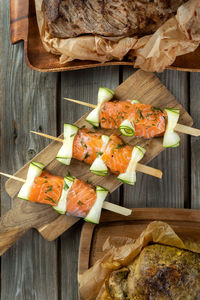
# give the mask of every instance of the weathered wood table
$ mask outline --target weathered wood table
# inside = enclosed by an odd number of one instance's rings
[[[30,134],[29,130],[42,131],[57,136],[62,130],[64,122],[74,122],[86,112],[87,108],[63,101],[64,96],[82,100],[92,103],[96,103],[96,97],[99,85],[114,88],[136,70],[130,67],[110,67],[62,73],[45,74],[30,70],[25,64],[23,57],[23,44],[12,46],[10,42],[9,21],[9,1],[2,1],[2,22],[3,26],[2,53],[2,90],[1,171],[12,174],[17,170],[47,145],[49,141]],[[1,257],[1,300],[53,300],[58,299],[73,300],[77,299],[77,271],[79,240],[82,222],[79,222],[55,241],[50,243],[44,240],[35,230],[31,230]],[[184,136],[181,140],[181,146],[171,151],[170,149],[165,151],[153,161],[150,165],[163,170],[165,175],[161,181],[149,176],[138,174],[136,187],[123,186],[111,195],[111,202],[123,204],[127,207],[159,207],[200,208],[200,139]],[[200,128],[200,73],[190,73],[171,71],[166,71],[158,75],[161,80],[188,111],[194,119],[194,126]],[[12,200],[6,195],[4,187],[5,179],[1,178],[1,214],[5,213],[13,204]]]

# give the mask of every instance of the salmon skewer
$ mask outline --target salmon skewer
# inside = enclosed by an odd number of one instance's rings
[[[107,136],[100,133],[91,131],[86,128],[79,129],[78,127],[68,124],[64,124],[64,141],[45,134],[34,132],[33,133],[63,142],[63,145],[57,155],[57,159],[62,163],[68,165],[72,157],[91,165],[90,171],[97,175],[104,176],[106,175],[109,169],[111,173],[118,175],[118,179],[126,183],[133,184],[135,183],[135,174],[133,181],[125,180],[121,180],[121,174],[125,174],[128,169],[133,175],[136,170],[161,178],[163,173],[159,170],[138,163],[144,155],[146,150],[139,146],[133,146],[125,144],[122,139],[115,135]]]
[[[98,105],[88,104],[81,101],[68,98],[63,98],[69,101],[95,108],[87,117],[86,120],[94,126],[106,129],[112,129],[119,128],[122,134],[126,136],[133,136],[146,138],[150,138],[164,136],[163,147],[176,147],[179,145],[180,139],[179,135],[175,131],[181,132],[195,136],[200,136],[200,130],[179,124],[178,123],[180,112],[178,109],[171,108],[167,108],[163,111],[159,108],[154,107],[151,105],[142,103],[137,100],[115,101],[111,101],[114,96],[114,91],[104,88],[99,88],[98,99]]]
[[[167,114],[159,109],[155,108],[150,105],[141,103],[136,103],[132,104],[130,99],[126,101],[122,101],[106,102],[101,105],[100,110],[99,116],[101,128],[110,129],[120,128],[120,126],[124,120],[128,120],[134,124],[135,130],[135,136],[138,137],[151,138],[165,135],[164,134],[166,129],[166,124]]]
[[[69,175],[63,178],[63,177],[53,175],[43,170],[44,165],[36,162],[32,162],[29,167],[26,181],[21,179],[7,174],[1,173],[2,175],[13,178],[13,179],[25,182],[19,192],[18,197],[24,200],[51,205],[58,213],[83,218],[89,222],[98,223],[100,218],[102,207],[127,216],[131,213],[131,210],[104,201],[109,191],[100,186],[95,187],[92,185],[82,180]]]

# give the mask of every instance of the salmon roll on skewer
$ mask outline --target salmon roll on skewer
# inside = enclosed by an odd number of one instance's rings
[[[117,128],[121,128],[122,133],[124,133],[122,124],[124,120],[128,120],[134,125],[135,133],[134,135],[137,137],[151,138],[165,135],[164,134],[166,129],[166,124],[167,114],[159,109],[155,108],[150,105],[141,103],[136,103],[132,104],[130,99],[129,101],[107,102],[102,105],[100,111],[100,124],[101,128],[110,129]]]
[[[179,109],[167,108],[164,111],[151,105],[142,103],[137,100],[115,101],[111,101],[114,96],[114,91],[104,88],[100,88],[98,95],[98,103],[95,109],[87,116],[86,121],[96,127],[100,127],[106,129],[113,129],[118,128],[123,135],[133,137],[131,136],[142,137],[148,139],[150,138],[164,136],[163,147],[176,147],[179,145],[180,139],[179,135],[174,130],[177,124],[180,113]],[[83,102],[65,98],[69,100],[83,104]]]
[[[19,198],[33,202],[49,204],[59,213],[83,218],[87,221],[95,223],[98,223],[100,218],[103,203],[109,191],[104,188],[99,186],[95,187],[90,184],[83,181],[72,176],[67,176],[64,178],[57,176],[51,174],[45,171],[43,171],[44,165],[36,162],[32,162],[29,167],[27,178],[20,191],[18,195]]]
[[[137,163],[141,160],[144,155],[146,151],[143,147],[127,145],[116,135],[109,136],[94,132],[90,131],[86,128],[78,129],[75,125],[65,124],[64,127],[64,140],[63,145],[59,151],[57,155],[57,159],[64,164],[68,165],[72,157],[81,161],[83,161],[91,165],[90,170],[93,173],[100,176],[105,176],[108,172],[108,168],[111,173],[119,175],[118,179],[126,183],[135,184],[136,178],[135,174],[136,172],[136,167]],[[135,180],[130,180],[126,179],[125,182],[120,175],[127,172],[128,168],[131,168],[132,172],[131,178]],[[61,156],[61,153],[66,155],[70,152],[70,156]],[[75,134],[73,133],[75,127],[76,127]],[[136,155],[137,152],[140,155]]]

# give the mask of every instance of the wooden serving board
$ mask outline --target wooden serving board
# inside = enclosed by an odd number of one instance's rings
[[[33,69],[44,72],[54,72],[61,71],[74,70],[95,67],[101,66],[118,65],[133,65],[133,63],[129,61],[114,61],[103,63],[96,62],[92,61],[80,61],[78,60],[61,65],[59,63],[58,56],[52,54],[47,52],[44,48],[41,41],[37,24],[35,9],[35,0],[10,0],[10,9],[11,37],[11,41],[13,44],[22,40],[24,41],[24,47],[25,59],[28,66]],[[180,56],[175,61],[172,66],[167,68],[184,71],[200,72],[200,47],[194,52],[186,55]]]
[[[141,233],[151,221],[162,221],[168,223],[175,231],[178,235],[184,239],[194,240],[195,241],[200,242],[200,211],[188,209],[148,208],[139,208],[135,209],[132,209],[132,214],[128,217],[119,216],[111,213],[103,212],[102,215],[100,224],[96,225],[87,223],[83,225],[81,236],[79,252],[79,268],[78,273],[81,274],[89,268],[99,259],[103,256],[102,246],[108,237],[130,237],[134,239],[138,238]]]
[[[10,179],[6,183],[6,190],[10,196],[14,199],[14,208],[7,213],[1,220],[0,227],[0,255],[19,237],[30,228],[34,227],[41,233],[44,238],[50,241],[55,239],[76,222],[80,219],[57,214],[50,208],[44,205],[29,202],[21,200],[16,197],[22,184],[23,183]],[[122,100],[133,99],[137,99],[161,108],[169,107],[180,108],[180,113],[179,123],[190,126],[193,124],[192,119],[189,115],[168,90],[154,74],[139,70],[131,76],[115,90],[116,98]],[[61,164],[55,159],[57,153],[61,146],[61,143],[55,141],[50,144],[42,151],[34,157],[33,161],[39,161],[43,163],[47,166],[47,170],[56,175],[65,176],[68,170],[73,175],[84,180],[88,180],[95,185],[101,185],[108,188],[111,193],[122,184],[117,180],[116,176],[110,174],[105,177],[96,176],[89,171],[90,166],[73,159],[71,165],[68,167]],[[141,162],[145,164],[149,162],[163,150],[162,144],[163,138],[156,138],[148,140],[141,138],[131,138],[123,137],[124,140],[132,145],[140,145],[146,148],[146,154]],[[23,168],[18,171],[15,175],[21,178],[26,178],[28,168],[30,161]],[[75,123],[80,127],[84,125],[91,128],[85,120],[85,115]],[[119,130],[99,130],[107,134],[114,132],[120,135]]]

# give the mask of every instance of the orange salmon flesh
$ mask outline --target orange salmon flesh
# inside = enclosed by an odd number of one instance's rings
[[[147,104],[139,103],[132,104],[129,100],[125,101],[117,101],[102,103],[100,111],[100,124],[102,128],[108,129],[119,128],[120,124],[126,119],[127,119],[133,123],[135,127],[135,136],[138,137],[151,138],[161,136],[163,136],[166,128],[166,117],[167,117],[166,113],[159,109]]]
[[[128,166],[132,153],[133,147],[124,143],[119,136],[112,134],[102,156],[103,160],[109,169],[110,169],[111,173],[118,174],[125,172]],[[84,128],[79,130],[74,140],[73,147],[73,158],[83,161],[89,164],[92,164],[101,150],[103,143],[101,138],[103,134],[99,133],[90,132],[88,129]]]
[[[29,201],[34,202],[44,203],[53,206],[57,205],[61,196],[63,188],[64,181],[63,177],[51,175],[49,172],[44,171],[41,176],[35,178],[29,197]],[[68,193],[66,210],[68,215],[80,217],[85,217],[89,212],[96,200],[96,192],[94,187],[80,179],[75,179],[73,184]]]

